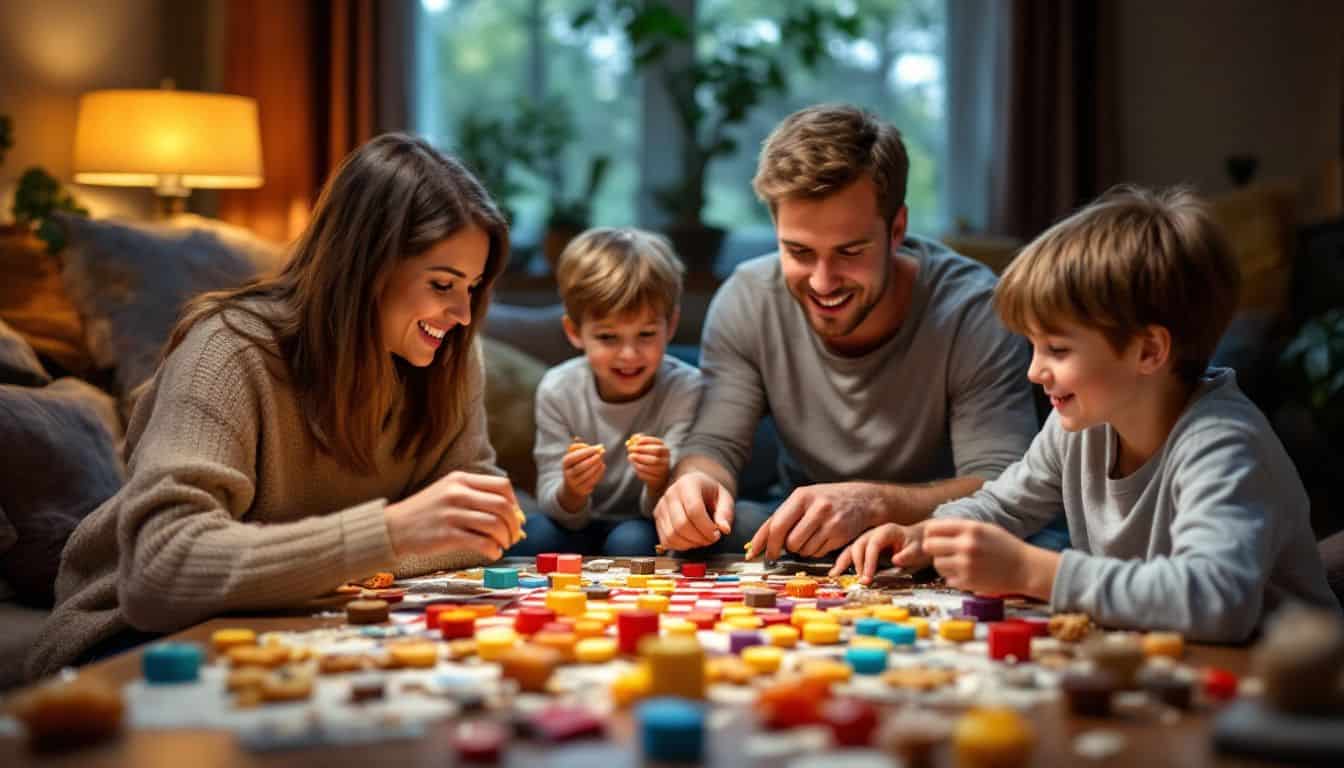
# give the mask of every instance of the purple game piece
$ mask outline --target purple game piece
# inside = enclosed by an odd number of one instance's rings
[[[816,600],[816,608],[819,610],[825,610],[836,607],[842,607],[846,605],[847,601],[845,598],[820,598]]]
[[[794,600],[782,597],[777,599],[775,609],[783,613],[791,615],[796,603]]]
[[[988,597],[970,597],[963,600],[963,613],[981,622],[993,622],[1002,621],[1004,617],[1004,604],[1002,598]]]
[[[730,652],[734,654],[740,653],[744,648],[762,644],[760,633],[755,630],[733,630],[730,635]]]

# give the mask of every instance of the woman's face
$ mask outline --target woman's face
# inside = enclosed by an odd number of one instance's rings
[[[380,297],[382,339],[387,350],[412,365],[423,367],[431,364],[445,336],[459,325],[468,325],[471,321],[471,297],[482,281],[490,244],[487,232],[474,225],[469,225],[420,254],[403,260],[394,268]]]

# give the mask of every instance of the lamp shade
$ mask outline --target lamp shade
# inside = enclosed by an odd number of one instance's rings
[[[250,188],[262,186],[263,176],[257,105],[254,99],[239,96],[171,90],[107,90],[85,93],[80,100],[74,148],[74,178],[77,183],[119,186],[162,186],[166,183],[188,188]]]

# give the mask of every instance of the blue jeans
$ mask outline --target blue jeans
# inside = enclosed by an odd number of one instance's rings
[[[650,519],[638,518],[617,521],[597,520],[578,530],[565,529],[543,513],[528,514],[524,529],[528,537],[506,551],[505,556],[532,556],[545,552],[567,553],[588,555],[653,556],[658,542],[655,526]]]

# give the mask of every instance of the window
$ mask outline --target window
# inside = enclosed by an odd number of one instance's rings
[[[569,22],[578,10],[591,4],[591,0],[421,0],[417,60],[418,130],[448,149],[457,149],[463,119],[473,115],[513,113],[519,98],[556,98],[568,105],[575,119],[575,139],[548,176],[514,169],[513,177],[520,191],[508,197],[520,241],[538,238],[550,179],[562,179],[571,195],[580,187],[594,151],[610,155],[610,170],[593,203],[594,224],[654,224],[639,220],[638,192],[640,188],[644,103],[643,83],[622,37],[594,30],[574,31]],[[749,187],[761,142],[779,119],[799,107],[823,101],[847,101],[864,106],[902,129],[911,158],[908,198],[912,231],[938,235],[945,227],[940,174],[945,154],[944,0],[841,0],[865,21],[862,39],[833,41],[830,59],[813,72],[791,72],[789,94],[760,106],[735,132],[737,151],[710,164],[705,221],[733,229],[726,251],[745,250],[728,258],[731,263],[773,243],[768,214]],[[778,0],[680,0],[698,14],[703,30],[721,30],[768,41],[778,38]],[[723,43],[706,32],[695,41],[698,47]]]

